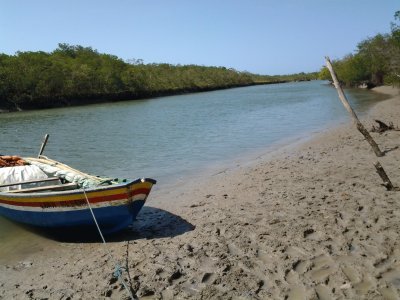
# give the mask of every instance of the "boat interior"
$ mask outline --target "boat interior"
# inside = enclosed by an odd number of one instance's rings
[[[36,158],[22,158],[15,156],[0,156],[0,192],[15,193],[34,193],[54,191],[63,191],[81,188],[88,188],[105,184],[113,184],[112,180],[108,178],[102,178],[83,173],[68,166],[43,156]]]

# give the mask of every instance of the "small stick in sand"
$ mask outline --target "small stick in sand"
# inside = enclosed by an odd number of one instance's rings
[[[365,138],[371,146],[373,150],[377,157],[381,157],[384,156],[384,152],[382,152],[379,148],[377,144],[363,125],[359,120],[353,109],[351,107],[340,85],[329,58],[330,57],[325,57],[326,59],[326,64],[331,74],[335,87],[337,90],[340,99],[342,103],[346,109],[350,114],[358,130]]]

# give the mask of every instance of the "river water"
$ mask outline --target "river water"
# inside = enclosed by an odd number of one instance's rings
[[[339,100],[335,89],[323,81],[313,81],[270,85],[263,85],[210,92],[86,106],[0,114],[0,154],[27,156],[36,156],[45,133],[50,133],[50,138],[44,154],[78,169],[92,174],[123,178],[149,177],[158,180],[157,189],[180,180],[189,180],[209,168],[219,168],[240,157],[266,149],[283,141],[298,138],[348,120],[348,116]],[[357,89],[345,91],[356,113],[363,115],[377,100],[383,100],[384,96],[364,90]],[[2,241],[9,240],[11,235],[15,238],[15,230],[24,231],[0,217],[0,237]],[[2,242],[0,249],[1,253],[7,243]]]

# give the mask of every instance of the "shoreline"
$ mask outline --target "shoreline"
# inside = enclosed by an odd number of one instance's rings
[[[276,81],[266,82],[259,82],[255,81],[250,83],[240,84],[233,84],[225,86],[197,88],[187,88],[172,90],[165,90],[149,94],[142,94],[138,95],[130,93],[115,95],[107,95],[94,98],[95,95],[90,95],[82,98],[72,98],[70,99],[60,98],[58,103],[51,105],[45,104],[41,105],[39,100],[32,106],[26,106],[22,108],[18,106],[13,109],[2,107],[0,107],[0,114],[5,113],[11,113],[27,111],[31,111],[45,109],[60,108],[82,106],[97,104],[119,102],[151,99],[163,97],[183,95],[208,92],[229,89],[262,85],[267,85],[287,83],[293,81],[281,80]]]
[[[269,160],[280,156],[281,152],[300,147],[301,145],[313,140],[335,128],[348,126],[350,118],[344,111],[345,119],[338,121],[332,121],[319,128],[313,129],[275,141],[268,145],[247,151],[239,156],[230,157],[222,161],[216,165],[207,165],[200,170],[196,170],[196,174],[185,174],[171,182],[164,184],[160,181],[153,188],[152,194],[160,188],[165,189],[172,189],[172,187],[181,185],[185,181],[202,181],[202,178],[209,176],[214,176],[223,173],[229,172],[236,169],[241,166],[250,166],[256,163],[260,158]],[[377,93],[381,99],[376,101],[367,111],[358,112],[360,118],[362,118],[377,105],[382,101],[388,101],[398,89],[391,89],[387,91],[388,87],[384,86],[382,93],[380,87],[372,89],[370,93]],[[382,96],[386,94],[386,98]]]
[[[371,162],[377,160],[369,146],[349,121],[346,125],[324,130],[299,145],[284,147],[271,154],[266,153],[247,163],[242,163],[230,169],[195,183],[182,183],[183,187],[152,193],[133,229],[116,237],[104,247],[99,243],[79,243],[67,242],[55,243],[50,252],[44,247],[23,260],[0,265],[0,298],[100,298],[120,299],[129,296],[112,277],[114,263],[107,255],[107,248],[124,266],[128,265],[133,290],[139,298],[151,299],[198,298],[204,299],[241,297],[245,299],[310,299],[314,298],[371,299],[379,298],[396,299],[400,294],[400,213],[399,192],[386,191]],[[394,184],[399,186],[400,145],[400,131],[389,131],[383,134],[371,133],[387,155],[379,159]],[[378,88],[378,93],[391,93],[391,99],[376,104],[362,121],[368,130],[375,118],[399,126],[400,98],[396,89]],[[167,199],[175,199],[172,205]]]

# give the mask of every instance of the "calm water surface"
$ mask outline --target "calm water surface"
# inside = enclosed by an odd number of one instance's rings
[[[126,178],[149,177],[158,180],[157,188],[194,175],[211,166],[227,164],[238,157],[264,149],[281,141],[306,135],[306,134],[347,120],[348,116],[338,99],[335,89],[321,81],[265,85],[202,93],[142,100],[57,109],[0,114],[0,153],[25,156],[36,156],[44,134],[49,132],[50,138],[44,154],[50,157],[92,174]],[[378,100],[382,100],[384,96],[363,90],[347,90],[347,94],[357,114],[363,114]],[[4,226],[9,232],[10,224],[2,225],[5,221],[0,218],[0,238],[4,238]]]
[[[49,132],[50,138],[44,154],[82,170],[93,174],[128,178],[145,176],[155,178],[162,184],[191,174],[206,166],[228,161],[250,151],[261,149],[285,139],[298,136],[314,130],[324,128],[332,123],[343,121],[348,117],[337,97],[336,91],[324,82],[314,81],[249,87],[195,94],[134,101],[66,108],[4,114],[0,114],[0,153],[27,156],[36,156],[44,134]],[[366,111],[378,96],[373,93],[358,90],[348,93],[358,114]]]

